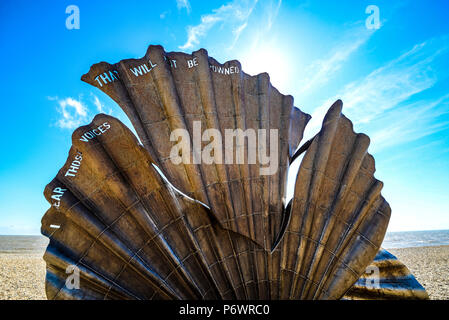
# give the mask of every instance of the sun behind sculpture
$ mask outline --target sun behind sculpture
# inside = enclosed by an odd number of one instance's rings
[[[425,290],[416,283],[384,275],[376,292],[359,281],[378,252],[387,228],[391,209],[381,194],[383,184],[374,177],[374,158],[368,153],[369,137],[354,132],[351,121],[342,114],[343,103],[338,100],[330,108],[317,135],[298,149],[310,116],[293,106],[293,97],[281,93],[271,85],[268,73],[248,76],[236,60],[220,64],[203,49],[192,53],[166,52],[159,46],[150,46],[144,58],[123,60],[113,65],[103,62],[94,65],[82,79],[103,91],[119,104],[131,121],[143,146],[128,128],[115,118],[102,114],[96,116],[91,124],[76,129],[72,137],[72,146],[66,163],[45,190],[45,196],[52,205],[42,220],[42,233],[51,239],[44,258],[47,263],[46,289],[49,299],[320,299],[340,299],[353,287],[349,299],[370,295],[374,297],[426,298]],[[291,160],[304,152],[296,180],[293,199],[285,204],[287,175]],[[81,279],[79,290],[68,289],[66,269],[78,270]],[[398,283],[395,289],[388,289],[389,281]],[[160,176],[159,169],[170,183]]]

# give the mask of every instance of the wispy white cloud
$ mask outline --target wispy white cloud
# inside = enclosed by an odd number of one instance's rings
[[[99,112],[103,112],[104,108],[104,104],[101,102],[97,96],[93,95],[94,100],[93,101],[94,105],[97,107],[97,111]]]
[[[104,113],[111,115],[113,114],[113,109],[110,107],[106,107],[106,106],[95,94],[91,93],[92,99],[93,97],[92,102],[95,106],[97,110],[97,112]]]
[[[233,45],[238,39],[242,31],[246,28],[248,20],[257,2],[257,0],[251,2],[247,1],[240,2],[236,1],[223,5],[217,9],[213,9],[211,14],[201,15],[201,22],[197,25],[187,27],[187,41],[182,45],[178,47],[183,50],[184,50],[193,48],[200,43],[200,39],[206,36],[209,31],[217,24],[226,24],[226,27],[231,29],[234,36]]]
[[[449,130],[449,94],[445,94],[436,98],[423,98],[417,99],[418,94],[433,87],[439,81],[439,61],[447,60],[449,46],[447,38],[432,39],[416,45],[408,51],[371,72],[357,81],[353,81],[344,87],[339,94],[327,100],[314,110],[311,120],[306,128],[303,142],[311,138],[320,130],[324,115],[335,100],[341,98],[344,104],[343,113],[353,121],[356,131],[368,133],[371,139],[370,152],[376,153],[392,147],[411,142],[445,130]],[[301,161],[300,157],[289,173],[288,192],[290,198],[292,194],[298,166]],[[443,145],[439,148],[440,155],[449,151],[443,148],[444,141],[432,141],[408,151],[419,153],[421,149],[435,147],[438,143]],[[407,155],[396,153],[388,161],[384,158],[383,162],[396,160]]]
[[[205,35],[209,29],[211,29],[217,22],[222,19],[215,14],[207,15],[201,17],[201,24],[194,26],[188,26],[187,28],[188,38],[185,44],[178,47],[183,50],[192,48],[199,43],[199,38]]]
[[[179,10],[183,9],[187,9],[186,10],[189,15],[191,11],[191,6],[188,0],[176,0],[177,6],[177,7]]]
[[[252,11],[255,9],[255,5],[258,4],[257,23],[254,23],[253,28],[251,28],[251,37],[252,41],[248,49],[252,54],[256,53],[260,54],[266,48],[263,48],[265,44],[269,41],[269,38],[274,38],[269,36],[273,25],[278,15],[282,2],[282,0],[270,0],[268,1],[260,2],[256,1],[253,6]],[[238,27],[234,29],[234,34],[237,35],[229,49],[233,49],[243,30],[247,27],[247,22],[244,27],[241,31]],[[245,46],[248,47],[248,44]]]
[[[449,114],[449,93],[433,101],[422,100],[393,109],[377,118],[376,122],[384,124],[372,133],[371,137],[373,142],[371,150],[374,152],[407,142],[414,141],[432,134],[449,129],[449,121],[442,120]]]
[[[335,48],[333,48],[328,56],[310,63],[312,64],[305,70],[298,93],[301,94],[314,90],[320,89],[324,85],[341,69],[348,60],[352,54],[356,52],[359,48],[367,42],[374,33],[372,30],[367,30],[364,26],[351,29],[348,33],[348,35],[343,37]]]
[[[367,123],[385,111],[390,109],[396,106],[410,97],[431,87],[437,82],[437,75],[432,67],[432,63],[436,57],[445,51],[444,49],[437,49],[434,42],[428,41],[414,46],[413,48],[385,65],[375,70],[360,81],[353,82],[346,86],[342,95],[346,105],[345,109],[356,115],[360,122]]]
[[[247,27],[248,23],[246,20],[245,22],[240,25],[241,26],[236,27],[233,31],[234,39],[229,49],[232,49],[235,45],[240,37],[241,34],[246,27]]]
[[[87,106],[84,105],[81,100],[76,99],[71,97],[65,98],[56,100],[58,105],[57,110],[60,115],[60,117],[57,121],[56,125],[61,128],[72,129],[78,126],[86,120],[87,116]]]
[[[270,8],[268,16],[267,27],[268,31],[272,26],[277,16],[282,3],[282,0],[278,0],[278,1],[274,8]]]
[[[82,99],[82,95],[77,99],[72,97],[60,98],[56,96],[50,96],[46,98],[51,101],[56,101],[57,105],[56,110],[59,116],[55,124],[58,127],[62,129],[73,129],[90,121],[96,112],[93,112],[86,104]],[[95,94],[91,94],[93,98],[91,102],[93,103],[97,112],[105,112],[105,106]],[[108,114],[112,114],[112,109],[109,108]]]
[[[436,119],[446,113],[449,96],[445,95],[431,101],[424,99],[409,102],[410,98],[434,86],[438,79],[435,63],[437,58],[447,53],[449,47],[446,42],[441,39],[432,39],[416,45],[408,51],[373,71],[363,78],[350,83],[336,96],[327,100],[312,113],[312,119],[307,129],[307,137],[309,138],[319,130],[325,112],[336,99],[341,98],[344,104],[343,112],[352,119],[356,127],[364,129],[369,129],[372,140],[372,150],[376,151],[402,143],[415,140],[448,128],[448,124],[444,121],[435,123]]]
[[[167,16],[168,15],[171,13],[171,10],[167,10],[163,12],[160,14],[160,19],[165,19]]]

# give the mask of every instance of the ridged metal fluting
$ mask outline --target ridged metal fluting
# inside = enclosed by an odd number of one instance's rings
[[[381,249],[365,273],[344,296],[344,299],[361,300],[384,299],[403,299],[424,300],[429,299],[427,292],[411,273],[407,267],[388,251]]]
[[[42,233],[51,239],[44,257],[47,264],[46,290],[48,299],[340,299],[356,283],[348,298],[365,295],[387,297],[395,295],[382,291],[362,291],[364,272],[376,255],[385,234],[391,209],[381,194],[382,183],[374,178],[374,158],[368,153],[369,137],[353,132],[352,123],[342,113],[342,103],[339,99],[328,110],[318,135],[298,149],[305,152],[299,167],[292,200],[286,204],[287,170],[311,117],[293,106],[293,97],[283,95],[271,85],[267,74],[249,76],[243,72],[238,60],[220,64],[202,49],[191,54],[165,52],[161,46],[150,46],[144,58],[123,60],[113,65],[103,62],[94,65],[82,79],[102,90],[118,103],[130,119],[143,146],[128,128],[115,118],[100,113],[89,125],[77,129],[72,135],[72,146],[66,163],[45,190],[45,196],[52,206],[42,219]],[[203,141],[182,157],[190,159],[190,163],[173,161],[172,148],[180,142],[170,138],[175,130],[184,129],[191,141],[195,139],[195,127],[199,123],[202,131],[215,128],[225,137],[227,130],[266,129],[264,139],[269,140],[269,130],[277,130],[276,141],[269,142],[266,154],[274,151],[279,169],[268,175],[260,174],[265,165],[260,162],[249,163],[249,155],[260,151],[249,144],[242,163],[191,162],[209,142]],[[67,287],[68,270],[80,270],[80,289]],[[413,286],[405,296],[422,299]],[[379,265],[386,279],[395,270]],[[400,279],[401,287],[406,288],[406,280]]]
[[[296,182],[290,220],[282,242],[279,246],[282,253],[281,262],[281,276],[282,298],[305,299],[336,299],[341,297],[345,292],[360,276],[376,254],[382,242],[388,223],[391,209],[380,193],[383,184],[374,178],[374,158],[366,152],[370,141],[366,135],[354,133],[351,122],[341,114],[342,102],[337,100],[329,110],[324,119],[322,128],[309,147],[302,160]]]
[[[45,194],[52,207],[42,219],[42,233],[51,239],[45,257],[47,264],[47,294],[50,299],[82,298],[97,299],[284,299],[311,298],[339,298],[355,281],[353,273],[362,274],[372,258],[360,237],[369,237],[367,233],[359,233],[360,227],[353,223],[355,229],[351,231],[347,223],[346,230],[334,229],[341,237],[340,246],[329,247],[330,242],[323,247],[327,254],[319,260],[320,246],[311,245],[318,236],[307,237],[305,230],[298,228],[297,220],[308,224],[295,203],[303,198],[300,188],[296,187],[287,233],[271,254],[247,237],[223,228],[207,208],[177,192],[160,177],[153,165],[153,160],[129,130],[116,118],[98,114],[90,125],[78,128],[72,136],[73,144],[66,163],[52,182],[46,187]],[[81,269],[81,287],[78,291],[66,288],[66,269],[71,264]],[[315,257],[316,264],[328,267],[323,287],[316,286],[318,273],[309,273],[315,266],[308,257]],[[311,180],[302,175],[316,156],[313,142],[302,163],[298,179]],[[326,216],[310,214],[310,222],[314,225]],[[102,133],[85,142],[86,134],[95,130]],[[374,219],[365,218],[373,230],[377,230]],[[363,179],[366,172],[355,174],[354,180]],[[361,263],[353,264],[354,255]],[[337,116],[334,105],[330,113]],[[314,140],[319,147],[321,137]],[[326,127],[320,132],[326,137]],[[335,123],[327,118],[325,124]],[[333,156],[331,151],[327,157],[331,160]],[[289,261],[299,268],[290,267]],[[331,174],[326,170],[323,178]],[[330,290],[327,282],[335,286]],[[62,189],[63,195],[55,197]],[[349,192],[353,183],[348,183]]]
[[[44,258],[47,263],[46,289],[48,299],[68,299],[72,298],[95,299],[265,299],[278,297],[279,286],[272,287],[267,284],[280,281],[275,274],[268,272],[266,264],[271,254],[250,239],[222,227],[206,207],[180,194],[163,181],[152,164],[153,160],[129,130],[118,119],[105,115],[97,115],[90,125],[78,128],[72,136],[73,144],[66,163],[55,178],[45,189],[45,196],[52,205],[42,220],[42,233],[51,239]],[[66,285],[66,268],[71,265],[80,268],[81,284],[79,290],[68,289]],[[83,141],[85,133],[101,128],[109,128],[102,134],[87,142]],[[74,161],[80,161],[75,173],[67,175]],[[64,195],[54,197],[62,190]]]
[[[81,78],[102,90],[118,103],[130,119],[140,139],[155,161],[173,185],[188,195],[208,205],[223,227],[251,238],[267,250],[271,250],[273,242],[279,237],[283,213],[286,177],[289,159],[301,140],[304,128],[311,117],[293,106],[293,97],[280,94],[271,84],[267,73],[263,73],[253,77],[244,73],[239,62],[235,60],[221,64],[209,56],[204,49],[188,54],[176,52],[166,53],[161,46],[150,46],[142,59],[128,59],[112,65],[103,62],[92,66],[89,72]],[[198,164],[192,163],[195,151],[192,147],[189,157],[191,163],[173,164],[170,150],[178,142],[169,140],[173,130],[186,129],[193,141],[194,121],[201,123],[202,130],[217,129],[225,136],[225,130],[236,129],[266,129],[267,135],[270,129],[278,130],[280,139],[277,153],[279,168],[275,174],[260,175],[261,164],[249,164],[247,152],[243,164],[237,164],[235,158],[232,164],[204,163]],[[267,154],[272,152],[268,143]],[[250,153],[258,153],[253,148]],[[203,142],[201,148],[208,143]]]
[[[50,238],[50,244],[44,257],[48,265],[47,282],[47,295],[49,299],[70,297],[91,298],[133,298],[154,299],[215,297],[211,284],[190,234],[181,207],[183,202],[175,197],[171,189],[166,187],[151,164],[152,160],[146,151],[140,146],[133,134],[116,119],[99,114],[90,125],[77,129],[72,136],[73,144],[67,161],[56,177],[45,189],[45,195],[49,202],[55,204],[55,190],[64,190],[63,196],[45,215],[42,222],[42,233]],[[75,265],[81,269],[81,290],[65,290],[66,265]],[[81,140],[85,133],[101,127],[110,127],[104,134],[86,142]],[[78,155],[80,164],[74,175],[66,175]],[[55,229],[54,225],[61,226]]]

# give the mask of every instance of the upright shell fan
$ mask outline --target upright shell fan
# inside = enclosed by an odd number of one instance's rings
[[[190,55],[182,53],[165,53],[161,46],[150,46],[144,58],[125,60],[113,65],[102,62],[93,66],[81,79],[100,88],[118,103],[130,119],[143,144],[117,119],[102,114],[95,117],[91,124],[77,129],[72,136],[73,144],[66,163],[43,193],[52,206],[42,219],[42,233],[51,239],[44,258],[47,263],[46,292],[50,299],[340,299],[353,286],[376,256],[384,236],[390,215],[389,205],[380,194],[382,183],[374,178],[374,158],[366,152],[370,141],[366,135],[353,133],[351,122],[341,114],[342,104],[339,100],[328,110],[321,131],[300,150],[306,150],[297,176],[292,202],[285,204],[287,171],[310,117],[293,106],[293,97],[280,94],[270,83],[268,75],[248,76],[236,60],[221,65],[202,49]],[[207,144],[203,137],[202,145],[193,146],[187,154],[173,154],[172,150],[179,142],[172,133],[182,128],[190,141],[195,140],[199,126],[203,130],[216,129],[225,137],[228,130],[275,132],[276,141],[263,135],[256,138],[269,140],[267,148],[249,148],[238,161],[204,163],[197,157]],[[253,154],[273,154],[279,170],[267,172],[266,163],[248,161]],[[67,272],[76,268],[80,271],[80,289],[66,286]],[[183,162],[173,161],[174,156],[182,156]],[[236,139],[237,150],[245,143]],[[170,183],[160,176],[161,170]]]
[[[222,65],[208,56],[206,50],[200,50],[190,55],[182,53],[165,53],[161,46],[150,46],[143,59],[128,59],[112,65],[103,62],[92,66],[91,70],[81,79],[104,91],[122,107],[135,127],[141,141],[156,163],[174,186],[188,195],[208,205],[222,226],[250,238],[269,251],[280,232],[283,214],[286,178],[289,158],[297,147],[310,116],[293,107],[293,98],[281,94],[272,86],[266,73],[252,77],[242,72],[239,61],[231,61]],[[275,154],[279,169],[275,174],[261,176],[260,171],[265,169],[258,163],[250,163],[248,156],[258,152],[254,149],[244,155],[243,164],[236,164],[236,158],[229,164],[221,163],[199,164],[199,150],[193,146],[189,155],[182,155],[188,158],[190,163],[174,164],[171,151],[178,142],[170,140],[173,130],[185,129],[189,134],[190,140],[194,140],[195,124],[203,129],[218,129],[225,137],[225,130],[270,129],[278,130],[280,138],[278,150],[270,150],[271,143],[265,152]],[[201,150],[206,145],[204,141]]]

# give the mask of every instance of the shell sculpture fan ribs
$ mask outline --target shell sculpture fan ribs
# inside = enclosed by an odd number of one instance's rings
[[[97,87],[117,102],[130,119],[143,146],[130,130],[117,119],[100,113],[89,125],[76,129],[67,161],[43,193],[52,206],[42,219],[42,233],[50,239],[44,258],[47,264],[46,292],[49,299],[363,299],[363,298],[427,298],[425,291],[403,265],[397,262],[395,277],[380,261],[387,254],[384,250],[376,257],[388,226],[391,208],[381,195],[382,183],[374,178],[374,158],[368,153],[369,137],[354,133],[351,122],[342,114],[342,101],[334,102],[323,121],[320,132],[297,150],[310,116],[293,106],[293,97],[283,95],[271,85],[268,74],[253,76],[243,73],[239,61],[220,63],[210,57],[204,49],[189,54],[166,52],[159,46],[150,46],[144,58],[121,61],[113,65],[104,62],[92,66],[81,79]],[[207,149],[210,139],[195,145],[198,132],[214,129],[224,138],[229,132],[257,132],[257,139],[269,140],[265,150],[250,144],[250,136],[232,137],[232,143],[223,145],[227,152],[236,138],[236,148],[242,147],[247,137],[248,144],[238,161],[201,161],[201,151]],[[291,161],[304,152],[296,180],[293,199],[286,204],[287,173]],[[365,272],[372,262],[381,272],[380,288],[373,290],[367,283]],[[272,173],[265,163],[250,161],[254,153],[275,155],[269,159],[278,164]],[[78,289],[66,286],[67,271],[78,269],[81,283]],[[187,142],[181,152],[172,153],[181,143],[173,133],[181,129]],[[223,156],[214,149],[212,155],[215,160]]]

